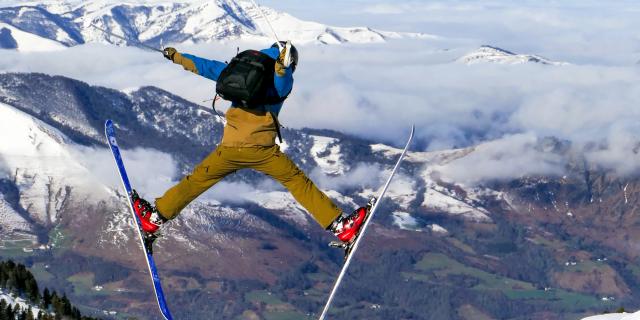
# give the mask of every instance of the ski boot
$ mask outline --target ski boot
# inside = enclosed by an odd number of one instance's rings
[[[148,252],[152,255],[152,244],[158,237],[157,233],[161,225],[166,221],[150,203],[144,199],[140,197],[136,191],[132,189],[131,196],[131,201],[133,204],[134,211],[138,219],[143,236],[145,247]]]
[[[330,242],[329,246],[345,250],[345,254],[344,259],[346,260],[351,252],[352,249],[361,233],[362,229],[369,217],[372,208],[375,204],[377,198],[372,198],[366,206],[367,207],[361,207],[357,209],[351,214],[345,217],[341,216],[334,222],[330,228],[333,233],[341,241],[334,241]]]

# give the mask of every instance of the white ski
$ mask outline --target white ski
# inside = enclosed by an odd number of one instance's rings
[[[333,299],[350,264],[352,258],[359,244],[365,233],[370,221],[381,202],[385,193],[387,190],[392,180],[403,160],[413,139],[415,130],[415,126],[411,126],[411,133],[404,149],[396,163],[390,175],[375,201],[361,230],[355,241],[351,246],[341,271],[333,287],[329,297],[320,316],[319,320],[323,320],[327,314]]]

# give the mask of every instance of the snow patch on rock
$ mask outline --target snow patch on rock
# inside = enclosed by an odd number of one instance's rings
[[[319,136],[310,136],[314,141],[313,147],[311,148],[310,153],[324,174],[333,175],[337,175],[344,174],[347,168],[341,160],[341,150],[338,139]]]
[[[283,217],[294,222],[299,225],[305,226],[309,224],[308,216],[305,209],[296,201],[290,193],[282,191],[274,191],[270,192],[256,192],[252,199],[252,201],[264,208],[281,212]]]
[[[537,63],[545,65],[566,65],[569,63],[553,61],[537,55],[521,54],[517,54],[500,48],[489,46],[483,46],[478,49],[471,52],[457,59],[457,62],[471,65],[481,63],[488,63],[509,64],[511,65],[529,63]]]
[[[425,198],[422,204],[423,207],[433,211],[442,212],[455,216],[459,216],[469,220],[481,222],[490,222],[489,212],[485,209],[480,207],[476,207],[446,194],[442,187],[435,187],[433,188],[428,188],[425,194]]]
[[[441,234],[448,234],[448,230],[441,226],[437,224],[432,224],[428,226],[430,230],[434,233]]]
[[[404,230],[417,231],[422,231],[417,227],[419,227],[419,223],[410,213],[397,211],[392,214],[393,220],[393,224]]]
[[[412,201],[414,201],[416,197],[416,181],[410,177],[403,174],[398,173],[394,178],[391,183],[387,192],[387,196],[392,199],[397,203],[404,209],[408,209],[411,205]]]

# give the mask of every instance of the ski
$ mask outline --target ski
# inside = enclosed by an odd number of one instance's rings
[[[105,121],[105,134],[115,160],[124,189],[127,195],[130,211],[137,225],[136,229],[138,234],[141,246],[145,254],[147,264],[154,289],[158,305],[163,317],[168,320],[173,319],[166,302],[160,280],[152,254],[152,244],[156,236],[149,236],[144,234],[141,228],[140,222],[134,211],[133,204],[131,201],[131,194],[132,190],[116,139],[114,126],[111,120]]]
[[[377,198],[373,198],[368,205],[368,214],[359,234],[354,241],[348,244],[339,245],[335,243],[329,245],[345,249],[345,261],[340,273],[333,287],[328,299],[320,316],[319,320],[325,319],[334,297],[349,266],[354,254],[357,249],[359,244],[362,239],[372,217],[375,213],[383,198],[393,178],[401,164],[413,139],[415,130],[415,126],[412,126],[410,135],[405,147]]]

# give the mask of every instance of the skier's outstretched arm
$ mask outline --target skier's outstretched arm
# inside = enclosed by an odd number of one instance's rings
[[[220,74],[227,64],[219,61],[205,59],[189,54],[182,54],[173,48],[167,47],[164,51],[164,56],[175,63],[182,65],[184,69],[192,72],[214,81],[217,81]]]
[[[281,63],[282,59],[280,58],[281,53],[277,47],[270,47],[272,48],[265,49],[261,51],[276,60],[274,78],[274,84],[277,92],[280,97],[284,97],[288,95],[291,91],[293,86],[293,71],[291,67],[286,67]]]
[[[276,62],[276,72],[274,76],[274,81],[275,87],[280,97],[284,97],[288,95],[292,91],[293,83],[293,72],[290,68],[286,68],[280,67],[279,69],[280,64]]]

